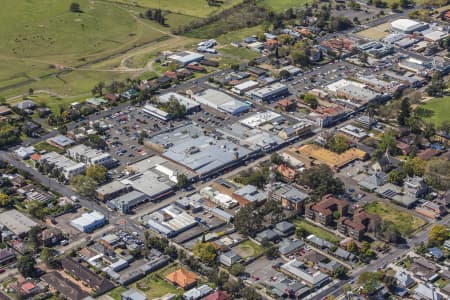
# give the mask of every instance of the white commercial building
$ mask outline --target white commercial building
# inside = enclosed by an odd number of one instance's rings
[[[243,82],[234,86],[231,90],[234,93],[240,95],[244,95],[245,93],[246,92],[255,88],[258,87],[259,83],[253,80],[249,80],[244,82]]]
[[[288,94],[289,94],[289,90],[287,86],[278,82],[271,85],[258,89],[253,90],[250,92],[250,96],[254,99],[260,101],[270,101],[275,100],[279,98]]]
[[[81,214],[83,215],[71,221],[70,224],[75,228],[83,232],[89,233],[94,231],[96,229],[101,227],[105,225],[107,221],[104,215],[96,211],[91,211],[93,212]]]
[[[193,227],[197,225],[197,221],[193,217],[183,210],[173,205],[169,205],[149,215],[148,214],[147,222],[148,226],[153,230],[168,237],[174,236]]]
[[[169,56],[168,59],[174,61],[183,66],[184,66],[191,63],[200,61],[204,59],[204,55],[198,53],[187,51],[183,51],[185,52],[179,52]]]
[[[66,179],[69,179],[84,172],[86,169],[86,164],[81,162],[76,162],[62,155],[55,152],[48,152],[50,153],[43,154],[39,160],[39,163],[43,164],[47,164],[47,165],[57,169],[63,174]]]
[[[234,115],[238,115],[245,112],[249,111],[249,106],[243,102],[238,100],[231,96],[223,92],[217,90],[211,89],[207,89],[193,95],[193,99],[199,103],[221,111]]]
[[[193,100],[187,97],[173,92],[169,92],[161,95],[158,98],[159,102],[164,103],[168,103],[171,99],[175,100],[186,108],[186,112],[190,113],[196,111],[200,110],[200,104]]]
[[[410,34],[416,31],[422,31],[428,28],[430,26],[426,23],[420,22],[414,20],[408,19],[399,19],[392,22],[391,23],[391,29],[398,32]]]
[[[169,113],[162,110],[158,108],[153,105],[149,104],[148,104],[143,107],[142,111],[145,113],[155,117],[164,121],[167,121],[171,119],[172,117]]]
[[[67,149],[67,156],[79,162],[85,163],[88,165],[102,165],[106,167],[112,166],[115,162],[115,161],[110,154],[101,150],[91,148],[82,144],[80,144]]]
[[[264,112],[258,112],[254,114],[247,118],[240,120],[239,122],[244,125],[250,128],[255,128],[263,124],[271,121],[277,118],[281,117],[281,115],[272,111],[266,111]]]

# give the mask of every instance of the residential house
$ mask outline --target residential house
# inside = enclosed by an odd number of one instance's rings
[[[286,165],[283,164],[278,166],[277,171],[281,176],[281,179],[286,182],[289,183],[295,181],[296,178],[298,174],[297,171],[291,168]]]
[[[166,276],[166,279],[173,284],[186,290],[190,289],[191,288],[196,285],[198,277],[195,273],[189,271],[183,268],[181,268],[171,273]]]
[[[132,288],[127,290],[121,294],[121,300],[147,300],[147,298],[145,294],[135,289]]]
[[[358,241],[362,239],[366,230],[366,228],[363,224],[355,222],[349,218],[345,217],[343,217],[337,220],[337,230],[341,233],[349,236],[353,238]]]
[[[441,300],[442,296],[437,292],[435,287],[433,285],[424,283],[419,283],[414,292],[420,299],[433,300]]]
[[[311,287],[317,288],[322,286],[329,282],[330,278],[329,276],[321,272],[307,267],[303,262],[293,259],[280,267],[281,272],[286,273],[286,274],[304,282]]]
[[[68,300],[82,300],[89,296],[89,294],[83,290],[76,284],[71,280],[64,277],[58,272],[54,271],[46,274],[40,278],[49,285],[52,289],[57,291]]]
[[[229,252],[222,253],[219,257],[219,262],[228,267],[230,267],[234,264],[239,262],[242,258],[238,255],[231,251],[227,251]]]
[[[286,221],[282,221],[282,222],[276,224],[274,228],[274,230],[278,235],[282,237],[286,237],[291,235],[294,234],[296,227],[295,225],[291,223]]]
[[[204,300],[228,300],[229,298],[228,294],[226,292],[219,290],[207,296]]]
[[[33,282],[29,280],[27,280],[21,284],[20,285],[20,289],[23,294],[29,297],[30,297],[38,293],[39,293],[40,289],[38,285],[37,285]]]
[[[261,243],[264,241],[270,241],[268,242],[279,240],[280,237],[279,236],[276,231],[269,229],[267,229],[261,232],[256,235],[255,240],[256,240]]]
[[[212,292],[213,290],[212,288],[205,284],[204,285],[194,288],[191,289],[183,294],[183,298],[187,300],[197,300],[202,298],[206,296]]]
[[[15,255],[14,254],[11,250],[4,248],[5,249],[0,249],[0,265],[5,265],[15,261],[16,259]]]
[[[309,195],[299,190],[291,185],[285,184],[277,185],[271,195],[272,200],[279,202],[283,208],[288,209],[292,209],[302,214],[304,209],[304,204],[309,197]]]
[[[296,103],[293,101],[289,99],[285,98],[278,101],[277,104],[280,109],[284,111],[294,111],[296,107]]]
[[[278,247],[280,254],[286,256],[298,251],[304,246],[304,242],[300,240],[283,239],[278,245]]]
[[[61,264],[64,270],[73,275],[77,278],[82,281],[88,286],[93,289],[95,289],[96,293],[100,295],[105,293],[115,287],[113,283],[107,279],[104,278],[96,274],[89,269],[78,262],[75,261],[67,257],[61,258]]]
[[[334,212],[338,212],[339,216],[343,217],[347,216],[350,202],[346,200],[342,200],[335,198],[333,195],[329,194],[323,197],[319,202],[306,205],[305,210],[305,217],[309,219],[319,223],[325,226],[331,225],[333,218]]]
[[[414,285],[415,283],[414,279],[406,272],[402,270],[398,270],[396,273],[395,277],[399,286],[400,287],[404,288],[408,288]]]
[[[45,247],[50,247],[55,245],[65,238],[61,230],[55,227],[51,227],[47,229],[46,229],[41,232],[41,238],[42,242]]]

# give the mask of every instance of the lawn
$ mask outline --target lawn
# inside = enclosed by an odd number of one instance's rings
[[[302,219],[297,219],[292,222],[295,224],[297,228],[301,228],[308,232],[308,233],[313,234],[318,237],[328,241],[332,243],[336,244],[340,242],[340,239],[334,234],[326,230],[307,221]]]
[[[367,38],[378,40],[380,40],[384,38],[389,34],[388,30],[390,25],[388,22],[367,29],[359,32],[356,34],[362,37]]]
[[[252,36],[264,31],[264,28],[261,24],[257,26],[245,28],[238,30],[232,31],[217,37],[217,41],[221,44],[226,44],[230,43],[234,41],[240,41],[246,37]]]
[[[35,149],[38,151],[55,152],[60,153],[60,154],[64,153],[64,151],[58,148],[51,145],[44,141],[43,141],[34,145]]]
[[[419,107],[426,110],[427,112],[430,111],[429,116],[423,118],[428,121],[433,123],[438,126],[445,121],[450,122],[450,96],[445,97],[433,99],[417,107]]]
[[[245,259],[245,258],[252,257],[257,257],[264,253],[264,247],[250,240],[248,240],[236,246],[233,250]]]
[[[313,1],[309,0],[258,0],[258,4],[265,6],[278,13],[283,12],[288,8],[301,7],[306,3],[310,3]]]
[[[166,276],[180,267],[178,264],[174,263],[174,264],[169,265],[162,269],[158,271],[149,274],[145,277],[137,282],[132,284],[131,287],[143,291],[146,295],[148,299],[152,299],[163,296],[169,293],[177,294],[181,294],[185,291],[179,289],[165,280]]]
[[[121,300],[121,294],[127,290],[125,287],[121,286],[118,287],[112,290],[108,293],[108,297],[109,296],[115,300]]]
[[[159,8],[163,10],[167,10],[178,13],[202,18],[219,12],[223,10],[231,7],[243,1],[241,0],[222,0],[223,4],[219,7],[213,6],[209,6],[206,0],[188,0],[190,1],[182,0],[116,0],[116,2],[131,3],[138,3],[139,5],[151,8]]]
[[[49,89],[61,93],[67,92],[72,95],[80,91],[87,92],[92,88],[92,82],[105,81],[125,77],[122,73],[118,73],[113,70],[89,70],[85,72],[85,68],[64,74],[57,78],[52,76],[45,76],[58,72],[67,67],[78,67],[84,64],[111,59],[113,55],[124,52],[136,46],[158,40],[165,35],[157,25],[153,26],[145,22],[141,22],[136,16],[137,12],[118,5],[103,1],[95,1],[81,0],[77,1],[81,7],[82,13],[73,13],[69,11],[71,0],[35,0],[23,1],[3,0],[0,15],[0,35],[2,39],[0,46],[0,95],[5,96],[13,96],[25,92],[30,87],[36,89]],[[175,21],[179,16],[170,16]],[[81,74],[71,78],[75,72]]]
[[[373,202],[368,204],[364,207],[366,212],[377,215],[384,221],[388,221],[392,222],[397,230],[404,236],[408,237],[414,232],[421,227],[426,224],[426,221],[413,215],[409,212],[400,210],[394,207],[393,205],[382,202]]]
[[[246,48],[239,48],[229,45],[219,49],[219,53],[220,53],[225,56],[229,56],[232,58],[243,59],[250,60],[255,58],[260,57],[260,53],[257,52]]]

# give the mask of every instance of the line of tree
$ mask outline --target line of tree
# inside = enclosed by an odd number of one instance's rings
[[[166,18],[165,18],[161,9],[148,9],[145,13],[140,15],[143,19],[144,18],[157,22],[162,25],[165,26],[166,26]]]

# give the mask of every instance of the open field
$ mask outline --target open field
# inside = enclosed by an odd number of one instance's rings
[[[415,231],[422,226],[426,224],[424,220],[415,216],[408,212],[399,210],[392,205],[382,202],[373,202],[365,205],[365,210],[369,213],[377,215],[384,221],[389,221],[393,223],[395,227],[401,234],[405,236],[409,236]]]
[[[390,24],[388,23],[384,23],[377,26],[369,28],[365,30],[358,32],[357,35],[362,37],[371,39],[380,40],[384,38],[388,35],[388,32]]]
[[[301,7],[306,3],[310,3],[313,1],[309,0],[259,0],[256,2],[260,5],[265,6],[274,11],[278,13],[282,12],[289,8],[296,7]]]
[[[119,2],[133,4],[137,4],[141,6],[152,8],[160,8],[160,9],[178,13],[202,18],[219,12],[223,10],[231,7],[243,1],[241,0],[223,0],[223,4],[219,7],[209,6],[205,0],[188,0],[190,1],[182,0],[115,0],[115,2]]]
[[[145,293],[148,299],[153,299],[165,295],[169,293],[177,294],[181,294],[185,291],[179,289],[165,280],[166,275],[176,270],[181,266],[175,263],[165,267],[158,271],[149,274],[135,283],[132,284],[131,287],[142,291]]]
[[[260,25],[252,27],[251,27],[229,32],[219,36],[217,39],[218,42],[223,45],[228,44],[234,41],[240,41],[246,37],[252,36],[257,34],[259,32],[263,32],[264,30],[264,26]]]
[[[233,250],[239,255],[245,259],[245,258],[252,257],[256,257],[260,255],[264,252],[264,247],[250,240],[248,240],[236,246]]]
[[[108,297],[109,296],[115,300],[121,300],[121,294],[127,290],[125,287],[121,286],[118,287],[112,290],[108,293]]]
[[[450,96],[445,97],[433,99],[417,107],[419,107],[432,112],[429,117],[425,117],[425,120],[433,123],[438,126],[445,121],[450,122]]]
[[[293,221],[293,224],[295,224],[297,228],[301,228],[308,232],[308,233],[316,235],[318,237],[328,241],[332,243],[336,244],[340,242],[340,240],[337,236],[330,232],[305,220],[301,219],[297,219]]]

